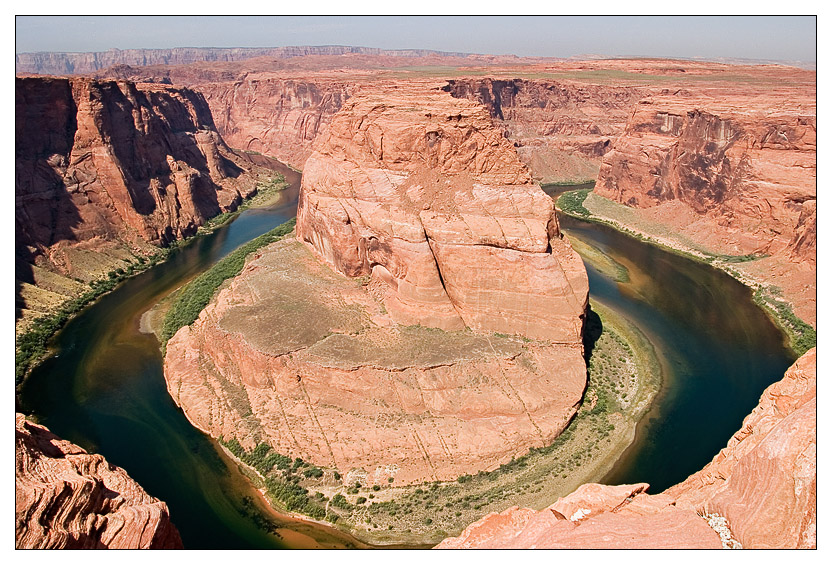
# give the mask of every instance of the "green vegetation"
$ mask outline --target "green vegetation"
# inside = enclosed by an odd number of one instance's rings
[[[580,190],[570,191],[563,194],[557,199],[557,207],[565,213],[583,218],[591,217],[590,213],[583,205],[584,201],[593,189],[582,189]]]
[[[218,214],[207,221],[197,231],[198,234],[206,234],[227,223],[244,211],[250,208],[264,205],[278,193],[288,186],[283,175],[278,173],[276,176],[264,181],[258,182],[255,195],[242,202],[235,210]]]
[[[326,515],[325,508],[320,505],[326,502],[326,498],[320,493],[310,496],[309,490],[298,484],[300,477],[294,473],[298,468],[309,467],[313,469],[321,470],[304,462],[298,458],[293,465],[290,458],[274,451],[268,444],[261,442],[250,452],[246,451],[235,437],[227,441],[221,438],[219,442],[244,463],[256,469],[264,478],[268,497],[284,506],[289,512],[299,512],[316,519],[324,519]],[[334,497],[331,504],[338,505]],[[323,475],[322,471],[319,476]]]
[[[778,297],[780,289],[757,289],[754,294],[753,299],[760,307],[769,312],[777,323],[789,337],[791,349],[799,356],[817,345],[816,330],[795,315],[790,305]]]
[[[124,280],[155,265],[161,261],[165,260],[177,245],[173,245],[169,248],[162,249],[150,257],[135,257],[136,263],[130,262],[126,267],[111,270],[105,278],[94,280],[89,283],[89,290],[79,296],[65,301],[54,313],[38,318],[31,323],[30,328],[16,338],[15,372],[15,384],[19,385],[29,370],[46,354],[48,341],[75,314],[104,294],[112,290]]]
[[[101,296],[111,291],[123,281],[167,259],[172,252],[191,240],[193,236],[182,240],[175,240],[166,248],[160,249],[149,257],[134,256],[135,262],[129,261],[125,267],[118,267],[108,272],[106,277],[89,282],[89,290],[79,296],[66,301],[53,313],[36,319],[30,324],[30,329],[16,337],[15,382],[18,386],[32,367],[46,355],[49,340],[74,315]],[[258,183],[255,196],[241,203],[235,212],[222,213],[207,221],[205,225],[198,230],[198,234],[210,231],[227,222],[245,209],[262,204],[287,186],[283,175],[279,174],[271,179]]]
[[[162,339],[163,345],[182,327],[193,323],[210,300],[215,292],[224,281],[239,274],[245,264],[245,260],[248,255],[267,245],[279,240],[291,232],[295,225],[295,218],[287,222],[239,247],[183,288],[166,314],[162,330]]]

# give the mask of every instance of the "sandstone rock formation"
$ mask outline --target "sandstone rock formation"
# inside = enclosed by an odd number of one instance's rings
[[[95,279],[124,264],[121,260],[154,252],[150,244],[161,245],[193,233],[207,218],[236,207],[240,201],[254,190],[255,179],[242,173],[252,165],[230,151],[216,132],[207,104],[200,94],[192,90],[125,82],[52,78],[17,78],[16,83],[15,210],[17,280],[24,284],[35,284],[55,293],[71,295],[75,282]],[[43,276],[43,270],[65,277],[62,285]]]
[[[816,350],[812,349],[798,359],[781,380],[766,389],[759,404],[745,420],[742,427],[710,464],[683,482],[658,495],[646,495],[647,484],[612,486],[588,484],[542,511],[514,507],[499,514],[491,514],[467,528],[459,537],[446,539],[438,548],[670,548],[740,547],[747,548],[814,548],[816,544],[817,495],[816,442]]]
[[[110,464],[100,455],[89,454],[79,447],[54,435],[45,428],[29,421],[20,413],[16,415],[15,454],[15,548],[76,549],[99,548],[135,549],[140,548],[174,549],[183,547],[179,533],[170,521],[169,511],[165,503],[149,495],[121,469]]]
[[[521,159],[541,182],[587,181],[596,179],[601,159],[611,148],[612,144],[623,131],[633,106],[651,91],[646,87],[623,85],[580,84],[568,81],[484,78],[480,79],[452,79],[445,88],[455,97],[470,99],[484,104],[497,124],[504,128],[506,137],[513,142]]]
[[[333,120],[306,165],[298,208],[298,237],[309,244],[322,259],[347,276],[369,275],[384,287],[384,304],[395,322],[452,330],[464,328],[508,333],[563,343],[579,343],[589,287],[580,258],[561,237],[551,201],[532,181],[530,175],[481,106],[426,88],[399,89],[353,96]]]
[[[793,86],[787,82],[762,93],[741,88],[732,93],[721,90],[698,95],[688,91],[649,97],[639,102],[624,132],[604,158],[594,192],[637,209],[639,218],[662,225],[662,230],[678,234],[714,254],[738,256],[753,255],[765,257],[736,267],[746,276],[764,286],[777,285],[798,316],[811,325],[816,325],[816,125],[814,92],[810,85]]]
[[[306,164],[298,216],[298,238],[275,243],[251,258],[241,274],[217,295],[192,326],[183,328],[166,344],[165,375],[171,395],[195,425],[216,437],[237,438],[247,449],[264,440],[279,452],[339,471],[346,482],[384,483],[393,476],[397,485],[432,480],[452,480],[460,475],[494,468],[533,447],[550,443],[565,427],[579,405],[587,381],[580,334],[589,285],[579,257],[560,236],[551,201],[535,184],[507,141],[496,130],[484,108],[434,89],[414,88],[356,94],[334,118]]]
[[[784,249],[798,253],[802,260],[815,261],[814,239],[797,237],[798,229],[809,229],[816,196],[816,129],[814,105],[812,99],[788,97],[775,92],[716,100],[700,97],[666,95],[647,98],[637,105],[624,134],[604,160],[596,188],[598,194],[635,207],[652,207],[670,200],[679,200],[691,206],[697,213],[710,216],[721,228],[717,237],[736,244],[737,254],[754,253],[774,254]]]
[[[666,494],[678,500],[678,505],[688,505],[712,514],[719,514],[727,519],[734,537],[746,547],[759,548],[807,548],[816,546],[817,492],[817,376],[816,351],[814,347],[798,359],[787,371],[784,378],[766,389],[757,407],[745,419],[741,428],[711,463],[682,483],[667,490]]]

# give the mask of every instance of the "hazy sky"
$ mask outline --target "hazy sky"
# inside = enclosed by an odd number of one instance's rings
[[[478,53],[562,57],[584,54],[599,54],[613,56],[700,57],[711,58],[727,57],[816,62],[816,18],[793,16],[688,17],[684,16],[475,16],[419,16],[411,17],[337,16],[277,16],[273,17],[225,16],[60,16],[16,17],[16,52],[53,51],[102,51],[113,48],[224,47],[264,47],[294,45],[351,45],[394,49],[417,48]]]

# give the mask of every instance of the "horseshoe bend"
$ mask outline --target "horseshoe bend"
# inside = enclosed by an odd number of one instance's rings
[[[299,200],[296,236],[273,243],[251,257],[240,275],[225,285],[192,326],[182,327],[166,345],[165,375],[171,395],[197,427],[227,442],[234,439],[249,451],[263,441],[277,452],[335,471],[345,480],[366,485],[447,480],[495,468],[529,451],[550,444],[565,428],[579,407],[587,383],[582,336],[589,287],[583,263],[560,233],[551,198],[541,190],[481,105],[449,96],[436,85],[426,84],[360,92],[348,101],[317,141],[305,167]]]
[[[572,57],[568,59],[332,46],[321,47],[148,49],[17,54],[15,178],[16,361],[16,547],[213,549],[402,547],[479,548],[815,548],[817,544],[817,183],[816,70],[806,61]],[[483,34],[494,48],[507,37],[532,37],[533,22],[500,17],[500,33]],[[788,18],[772,17],[780,33],[757,33],[755,43],[777,37],[776,52],[813,34],[786,33]],[[559,40],[567,35],[561,20],[540,18]],[[670,25],[680,37],[697,27],[691,18]],[[737,40],[748,21],[736,17]],[[627,31],[635,18],[614,22]],[[199,18],[179,18],[183,30]]]

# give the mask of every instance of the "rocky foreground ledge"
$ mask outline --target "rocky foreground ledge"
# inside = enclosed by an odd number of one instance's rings
[[[88,453],[78,446],[56,436],[47,429],[31,422],[20,413],[16,415],[15,486],[15,547],[19,549],[79,549],[102,548],[131,549],[170,549],[183,548],[178,531],[171,522],[167,505],[148,494],[120,468],[109,464],[102,456]]]
[[[781,380],[766,389],[758,405],[744,421],[742,427],[709,465],[683,482],[658,495],[646,495],[647,484],[611,486],[587,484],[542,511],[514,507],[498,514],[493,512],[467,528],[459,537],[445,539],[437,548],[816,548],[817,490],[816,450],[816,352],[813,348],[796,361]]]

